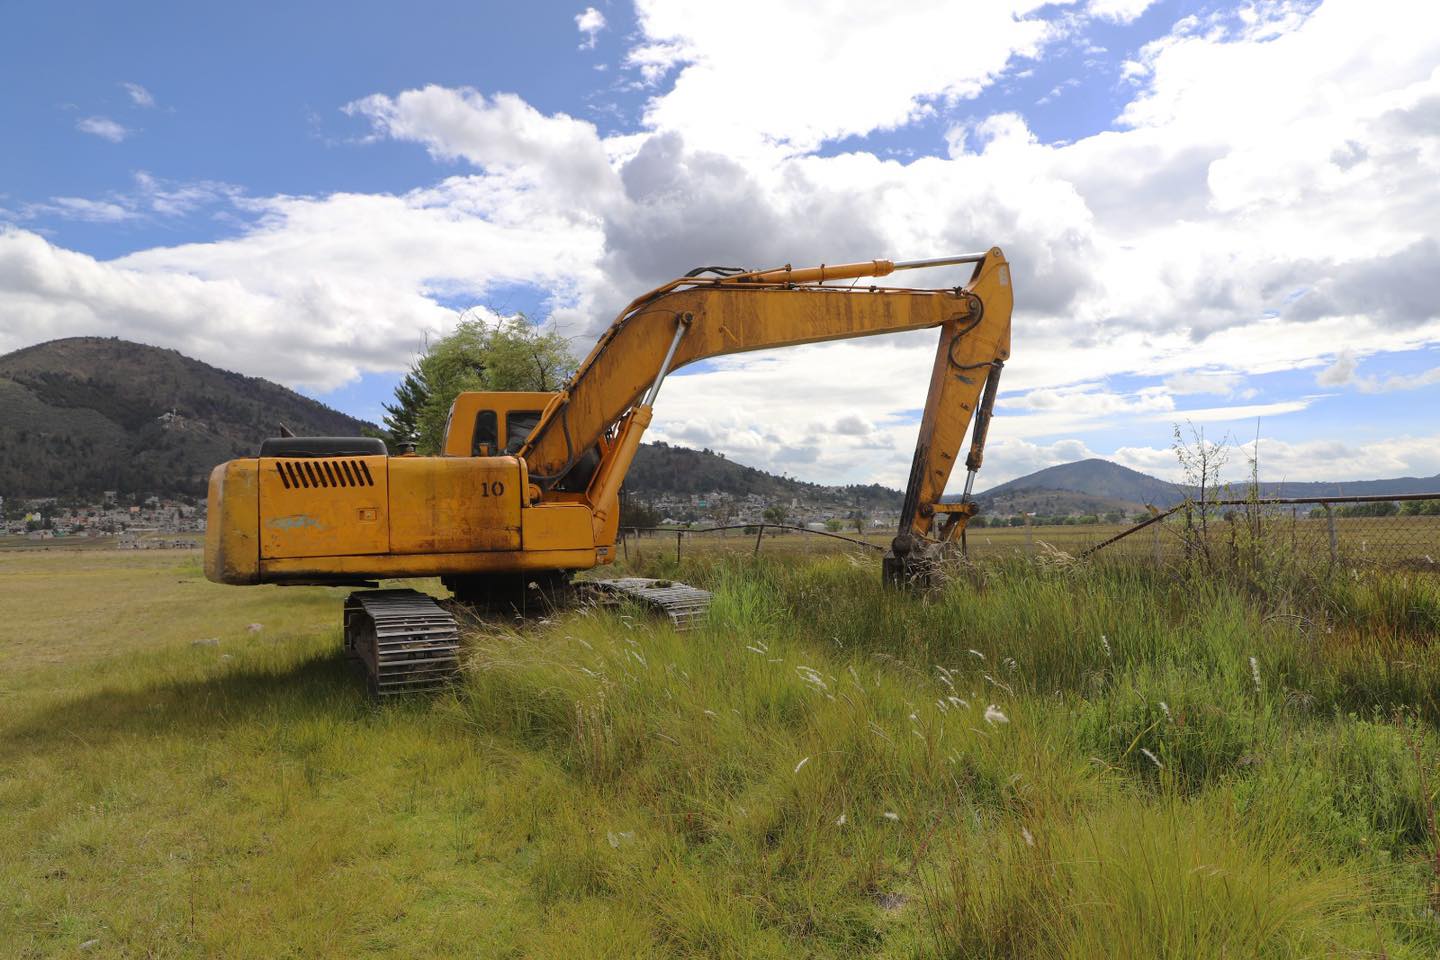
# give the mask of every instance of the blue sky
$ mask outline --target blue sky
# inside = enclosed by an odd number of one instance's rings
[[[740,3],[725,16],[690,0],[629,3],[457,4],[8,4],[0,14],[11,42],[0,67],[0,124],[13,148],[0,155],[0,350],[67,334],[125,335],[288,384],[372,420],[422,338],[443,333],[463,306],[521,312],[570,334],[581,353],[627,297],[699,261],[744,263],[926,256],[1000,243],[1016,263],[1015,343],[985,479],[991,483],[1076,456],[1103,455],[1155,473],[1172,472],[1171,423],[1194,418],[1212,435],[1255,436],[1257,415],[1265,460],[1294,480],[1439,473],[1440,329],[1436,222],[1440,222],[1440,30],[1429,5],[1397,2],[1377,13],[1352,0],[1247,4],[1131,1],[843,4],[818,23],[805,3]],[[929,364],[924,337],[721,360],[675,380],[662,401],[654,436],[719,449],[743,461],[823,481],[902,481],[919,398],[906,388]],[[763,36],[743,25],[763,15]]]

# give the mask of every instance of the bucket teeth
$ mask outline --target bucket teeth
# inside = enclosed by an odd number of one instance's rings
[[[355,592],[346,599],[344,617],[344,642],[346,653],[364,664],[371,691],[376,697],[437,689],[449,683],[459,671],[459,631],[455,619],[430,596],[411,590],[398,589]]]

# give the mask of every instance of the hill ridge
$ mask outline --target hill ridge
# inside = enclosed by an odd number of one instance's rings
[[[975,496],[984,511],[991,514],[1038,513],[1088,513],[1129,512],[1150,504],[1162,508],[1170,507],[1196,492],[1192,489],[1101,458],[1087,459],[1051,466],[993,487]],[[1262,481],[1259,485],[1259,496],[1296,498],[1341,495],[1390,496],[1417,493],[1440,492],[1440,474],[1433,477],[1405,477],[1350,481]],[[1248,495],[1249,483],[1228,484],[1236,498]]]
[[[269,381],[218,368],[171,349],[113,337],[70,337],[37,344],[0,356],[0,493],[9,496],[89,496],[108,490],[161,495],[199,495],[214,464],[236,456],[253,455],[260,440],[276,431],[281,421],[299,433],[354,434],[371,425]]]

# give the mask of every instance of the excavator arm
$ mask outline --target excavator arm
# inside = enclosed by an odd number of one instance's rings
[[[892,577],[902,577],[960,535],[975,506],[967,501],[975,473],[979,468],[1001,366],[1008,357],[1012,303],[1009,267],[998,247],[984,253],[922,261],[886,261],[681,278],[640,297],[624,309],[547,409],[518,453],[527,463],[530,480],[546,491],[560,484],[590,450],[604,451],[587,488],[598,532],[605,524],[607,504],[613,504],[635,454],[663,379],[669,372],[696,361],[725,354],[939,327],[939,343],[897,535],[886,569]],[[924,289],[870,285],[825,286],[831,282],[883,276],[899,270],[973,264],[968,281],[952,288]],[[972,419],[974,424],[964,503],[940,502]]]

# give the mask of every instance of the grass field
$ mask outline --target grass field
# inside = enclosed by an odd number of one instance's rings
[[[338,654],[339,589],[220,588],[202,580],[197,553],[0,552],[0,952],[12,957],[93,956],[859,957],[1432,957],[1440,953],[1440,866],[1433,806],[1440,781],[1440,586],[1421,574],[1342,576],[1297,592],[1047,562],[984,567],[927,600],[881,589],[874,559],[693,550],[677,568],[670,546],[631,563],[716,589],[710,625],[681,636],[635,610],[566,612],[526,626],[489,622],[467,638],[465,678],[449,696],[372,706]]]

